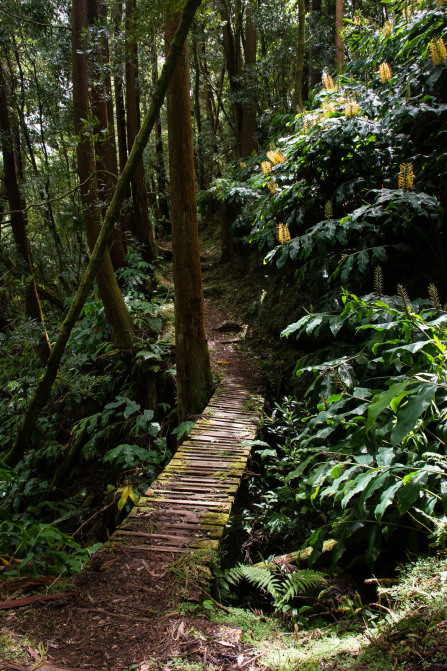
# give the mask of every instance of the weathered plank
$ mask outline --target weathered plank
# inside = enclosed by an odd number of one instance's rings
[[[111,541],[125,543],[126,553],[145,551],[177,554],[202,550],[215,551],[223,534],[251,449],[247,441],[254,439],[259,421],[261,404],[257,396],[235,384],[225,383],[217,391],[195,425],[189,438],[180,446],[170,462],[112,536]]]

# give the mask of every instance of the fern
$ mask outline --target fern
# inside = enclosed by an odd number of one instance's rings
[[[281,583],[280,581],[269,568],[239,564],[224,575],[228,583],[235,585],[245,579],[256,587],[266,591],[276,600]]]
[[[317,586],[324,582],[324,576],[322,573],[308,569],[303,569],[287,574],[281,588],[282,595],[275,600],[275,606],[280,607],[284,605],[294,598],[299,594],[304,592]]]
[[[265,565],[264,567],[240,564],[225,573],[223,578],[227,585],[236,585],[246,579],[249,583],[271,595],[276,609],[282,609],[285,605],[299,594],[311,589],[324,581],[324,574],[316,571],[306,569],[302,570],[297,570],[291,573],[285,574],[281,571],[281,567],[274,564]]]

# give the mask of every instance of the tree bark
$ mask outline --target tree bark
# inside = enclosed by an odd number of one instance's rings
[[[246,101],[243,106],[242,115],[242,129],[241,152],[241,157],[247,157],[257,149],[257,143],[255,138],[256,130],[256,99],[254,94],[250,91],[246,91]],[[251,4],[247,4],[245,25],[246,29],[244,50],[245,58],[245,71],[255,70],[256,62],[257,31],[252,18]]]
[[[2,65],[0,60],[0,133],[4,167],[4,181],[6,194],[9,205],[12,231],[16,247],[23,259],[29,276],[29,282],[25,296],[27,314],[42,325],[42,335],[36,349],[40,359],[45,364],[50,356],[51,348],[48,336],[44,326],[44,322],[35,280],[27,232],[27,222],[23,199],[19,189],[18,170],[14,153],[14,139],[9,117],[9,110],[6,92],[6,83],[4,78]]]
[[[197,39],[196,35],[197,27],[193,28],[192,46],[194,69],[194,87],[193,91],[194,99],[194,104],[193,111],[196,124],[197,169],[198,186],[200,191],[206,189],[205,178],[205,162],[203,148],[204,140],[202,124],[202,118],[200,100],[200,66],[199,61]]]
[[[157,196],[158,214],[162,229],[165,233],[169,235],[171,231],[169,205],[167,187],[167,181],[164,158],[161,120],[159,116],[154,127],[155,141],[155,166],[157,189]],[[155,31],[154,31],[153,42],[151,56],[152,80],[152,84],[154,87],[158,79],[157,50]]]
[[[72,0],[72,47],[73,69],[73,100],[75,131],[78,135],[77,154],[78,169],[81,185],[80,189],[83,208],[83,216],[87,234],[87,239],[90,251],[93,251],[98,235],[101,217],[98,198],[93,147],[88,128],[85,127],[85,122],[91,115],[88,96],[88,82],[87,59],[82,35],[87,26],[87,0]],[[134,339],[132,322],[118,285],[114,272],[109,251],[104,254],[103,262],[98,269],[97,280],[99,291],[104,304],[105,312],[112,331],[114,340],[117,346],[123,349],[131,349]]]
[[[335,61],[340,70],[342,69],[344,64],[344,47],[342,39],[340,32],[343,27],[343,17],[344,9],[343,0],[336,0],[335,32]]]
[[[302,112],[303,110],[303,97],[302,93],[303,83],[303,76],[305,52],[305,0],[298,0],[298,39],[297,50],[296,69],[295,84],[294,103],[297,111]]]
[[[236,155],[240,157],[241,147],[242,125],[243,116],[241,103],[237,100],[237,96],[240,95],[240,85],[238,80],[240,73],[240,48],[239,46],[240,38],[238,31],[234,36],[231,24],[231,15],[227,4],[227,0],[218,0],[218,6],[223,24],[222,31],[225,61],[229,80],[230,90],[236,101],[232,104],[233,122],[232,126],[235,134]],[[235,12],[237,13],[240,8],[240,3],[236,2]],[[240,20],[236,21],[239,25]]]
[[[196,11],[202,0],[187,0],[179,28],[176,33],[159,79],[153,93],[150,107],[146,114],[123,171],[120,176],[88,264],[67,315],[63,322],[46,367],[44,374],[40,379],[26,412],[21,426],[13,446],[3,460],[12,467],[22,458],[28,448],[31,435],[41,411],[49,398],[65,348],[73,328],[78,319],[93,282],[96,273],[102,262],[110,236],[116,223],[136,166],[141,157],[159,113],[171,78]]]
[[[172,246],[174,287],[176,354],[177,405],[179,422],[185,421],[188,417],[202,413],[214,389],[204,323],[204,306],[198,235],[198,226],[194,172],[193,140],[191,115],[188,50],[186,42],[168,88],[167,99],[167,110],[171,200]],[[174,17],[167,21],[167,39],[173,36],[179,18]]]
[[[127,0],[126,7],[126,43],[127,53],[125,73],[126,77],[126,98],[127,132],[128,147],[131,148],[140,127],[140,104],[137,45],[135,34],[136,6],[136,0]],[[131,220],[131,231],[137,240],[142,246],[142,252],[146,261],[150,262],[156,259],[158,253],[153,231],[149,218],[147,194],[146,190],[143,159],[138,164],[132,179],[132,190],[133,216]]]
[[[109,67],[109,51],[107,34],[101,38],[101,43],[95,46],[95,50],[92,69],[91,102],[92,113],[96,121],[94,127],[96,160],[98,195],[101,202],[101,208],[104,214],[113,192],[118,174],[118,165],[116,152],[115,135],[110,75],[101,73]],[[89,26],[97,26],[101,29],[105,25],[107,18],[107,10],[104,0],[87,0],[87,20]],[[109,248],[110,255],[114,270],[122,266],[126,252],[120,227],[116,226],[114,230]],[[99,72],[94,71],[98,69],[99,64]]]
[[[322,73],[320,69],[315,66],[315,59],[317,55],[317,49],[314,47],[312,50],[312,59],[310,77],[310,88],[312,89],[316,86],[321,83]],[[315,14],[321,15],[321,0],[312,0],[312,13]]]

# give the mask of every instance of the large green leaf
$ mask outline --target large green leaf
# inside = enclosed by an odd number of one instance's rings
[[[397,423],[391,434],[391,441],[393,445],[397,445],[413,430],[422,414],[432,403],[436,390],[435,384],[424,384],[419,386],[414,391],[414,395],[409,399],[407,403],[399,412],[397,416]]]
[[[377,418],[384,409],[388,407],[391,401],[405,389],[407,388],[409,384],[414,381],[408,379],[392,385],[387,391],[373,398],[373,399],[368,409],[368,416],[366,426],[367,431],[371,429]]]
[[[386,509],[391,505],[398,490],[402,487],[403,483],[402,481],[396,482],[385,490],[382,495],[379,504],[375,507],[374,512],[376,519],[380,522]]]

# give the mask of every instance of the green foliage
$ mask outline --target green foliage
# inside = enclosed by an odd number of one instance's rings
[[[62,573],[74,574],[80,571],[87,560],[99,547],[101,543],[96,544],[90,548],[83,548],[69,535],[61,532],[59,528],[54,525],[36,522],[19,524],[14,522],[2,521],[0,525],[0,553],[1,569],[5,576],[28,574],[39,575],[43,574],[58,575]]]
[[[309,569],[297,570],[288,573],[284,573],[279,565],[266,563],[264,566],[239,564],[235,567],[224,572],[220,577],[221,588],[227,592],[244,580],[245,580],[263,592],[269,594],[273,601],[273,608],[285,612],[290,609],[290,602],[298,595],[322,585],[324,581],[324,574]]]
[[[305,518],[311,513],[323,522],[310,531],[304,542],[313,546],[312,562],[319,558],[324,540],[329,537],[339,540],[333,556],[335,562],[356,543],[365,545],[365,560],[371,567],[379,556],[383,544],[403,530],[413,536],[428,535],[434,544],[444,545],[447,504],[445,442],[447,411],[447,370],[444,363],[447,341],[447,314],[431,307],[428,301],[403,303],[401,296],[377,298],[374,294],[359,298],[344,291],[341,297],[343,308],[331,313],[308,314],[285,330],[284,335],[320,335],[326,331],[336,338],[334,345],[299,360],[295,372],[296,376],[307,380],[306,402],[301,405],[288,398],[272,417],[270,433],[275,435],[281,460],[274,449],[259,452],[267,463],[266,475],[281,484],[276,493],[276,515],[282,513],[285,527],[288,519]],[[273,513],[271,509],[268,516],[272,525]]]
[[[270,173],[263,174],[261,162],[268,160],[268,150],[233,167],[213,187],[220,198],[237,205],[239,211],[233,225],[234,232],[267,251],[266,263],[274,258],[279,269],[287,262],[296,264],[299,283],[318,298],[337,295],[339,280],[348,289],[363,287],[374,265],[388,262],[393,271],[405,270],[411,258],[418,272],[429,263],[435,273],[442,274],[442,260],[434,254],[442,215],[439,205],[439,194],[447,151],[445,130],[447,107],[443,91],[447,77],[447,63],[434,66],[427,54],[429,41],[447,27],[445,12],[442,8],[416,10],[409,21],[397,17],[392,37],[385,39],[381,30],[355,24],[346,33],[347,48],[355,59],[345,75],[338,76],[334,90],[316,89],[309,110],[292,120],[282,119],[282,137],[273,138],[286,160],[273,166]],[[413,164],[415,177],[414,192],[397,189],[400,163]],[[277,245],[276,226],[280,223],[288,225],[292,238],[289,244]],[[379,64],[389,61],[393,75],[391,82],[381,83],[378,74]],[[348,117],[345,109],[354,101],[359,107],[358,113]],[[332,204],[334,214],[329,220],[324,213],[327,201]],[[411,95],[408,100],[408,81],[411,85]],[[365,71],[370,74],[365,84]]]

